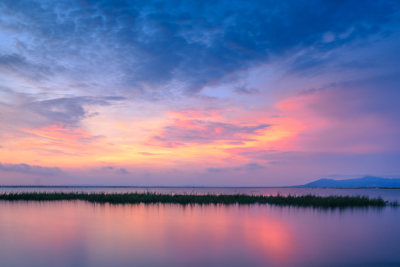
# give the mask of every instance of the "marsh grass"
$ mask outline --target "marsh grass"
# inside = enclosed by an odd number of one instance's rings
[[[225,205],[238,204],[267,204],[281,206],[313,207],[318,208],[336,208],[359,207],[375,207],[398,206],[398,202],[391,202],[385,201],[381,198],[370,198],[362,196],[327,196],[305,195],[296,196],[294,195],[283,196],[281,195],[271,196],[236,194],[208,194],[204,195],[188,194],[169,194],[147,193],[53,193],[5,193],[0,195],[0,200],[13,201],[71,201],[78,200],[96,203],[125,204],[154,204],[158,203],[187,205],[190,204],[198,204],[202,205],[213,204],[221,204]]]

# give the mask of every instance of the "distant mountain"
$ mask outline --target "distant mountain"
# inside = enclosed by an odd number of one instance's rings
[[[325,178],[317,180],[301,186],[299,187],[400,187],[400,179],[395,179],[383,178],[370,176],[366,176],[362,178],[350,179],[341,180],[327,179]]]

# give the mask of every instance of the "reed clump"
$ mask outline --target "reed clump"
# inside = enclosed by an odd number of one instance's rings
[[[72,201],[77,200],[95,203],[126,204],[155,204],[159,203],[168,204],[183,204],[181,205],[196,204],[204,205],[211,204],[221,204],[225,205],[240,204],[267,204],[281,206],[311,207],[318,208],[336,208],[359,207],[375,207],[398,206],[398,202],[390,202],[386,201],[381,198],[371,198],[363,196],[340,196],[292,195],[285,196],[281,195],[268,196],[260,195],[230,194],[208,194],[204,195],[196,194],[170,194],[148,193],[58,193],[8,193],[0,194],[0,200],[13,201]]]

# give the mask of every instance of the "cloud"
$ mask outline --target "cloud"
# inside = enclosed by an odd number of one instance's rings
[[[154,140],[159,141],[168,146],[176,146],[188,144],[206,144],[219,141],[230,142],[237,142],[252,141],[254,136],[260,135],[271,125],[267,124],[246,125],[202,120],[175,120],[175,124],[164,127],[160,135],[154,136]]]
[[[31,79],[38,80],[44,79],[52,75],[51,68],[47,66],[30,62],[23,56],[15,53],[11,54],[0,54],[0,69],[5,73],[11,73],[11,74],[15,73]]]
[[[95,97],[81,96],[83,97],[61,98],[53,99],[41,101],[37,101],[27,104],[26,107],[30,110],[47,118],[49,124],[58,123],[72,125],[77,125],[81,120],[91,116],[96,115],[96,113],[89,113],[86,109],[85,111],[85,106],[92,106],[94,105],[107,106],[112,104],[112,102],[124,100],[126,98],[117,96]]]
[[[68,144],[73,146],[77,149],[84,144],[86,145],[84,148],[80,148],[81,151],[86,148],[90,146],[87,145],[104,137],[103,136],[93,135],[89,132],[83,129],[71,127],[68,125],[58,124],[54,124],[43,127],[32,129],[22,129],[21,131],[39,138],[47,140],[47,147],[45,148],[50,148],[51,145],[63,145]],[[62,147],[66,150],[68,147]]]
[[[234,167],[226,167],[222,168],[214,167],[207,168],[208,173],[209,172],[216,173],[224,172],[239,171],[253,171],[263,169],[267,168],[266,167],[256,162],[249,162],[251,163],[247,163],[247,164]]]
[[[25,65],[35,62],[36,68],[46,70],[53,75],[61,75],[78,80],[84,79],[99,85],[97,90],[102,90],[112,83],[121,91],[133,91],[140,95],[157,94],[157,90],[176,88],[168,85],[177,84],[186,93],[192,94],[199,91],[206,85],[217,82],[230,73],[248,68],[267,61],[272,57],[307,47],[313,47],[313,51],[327,51],[384,30],[389,33],[394,31],[387,26],[397,19],[398,2],[392,1],[363,1],[363,6],[357,1],[340,2],[319,0],[303,2],[256,1],[246,2],[207,1],[195,2],[170,1],[162,3],[155,1],[138,1],[134,3],[122,1],[103,0],[105,1],[61,1],[44,3],[40,1],[3,1],[0,10],[2,36],[6,43],[17,44],[10,47],[11,54],[2,60],[10,66],[14,64]],[[106,72],[109,81],[100,79]]]
[[[7,172],[12,172],[28,174],[37,175],[47,175],[45,176],[54,175],[58,175],[62,173],[61,169],[57,167],[45,167],[32,165],[24,164],[25,163],[19,164],[4,164],[0,163],[0,171]]]
[[[94,171],[103,174],[111,174],[126,175],[131,173],[126,169],[124,168],[120,168],[112,166],[105,166],[100,168],[94,169]]]
[[[246,149],[241,149],[237,150],[234,152],[244,157],[259,160],[263,160],[268,159],[272,157],[277,153],[282,153],[281,151],[275,150],[264,150]]]
[[[389,151],[399,151],[400,147],[397,141],[400,131],[398,120],[400,113],[400,108],[395,99],[399,99],[400,95],[397,85],[399,78],[385,76],[377,78],[361,80],[345,83],[339,83],[335,86],[323,90],[309,91],[305,94],[301,94],[287,99],[278,104],[284,116],[289,117],[303,125],[301,133],[297,135],[293,143],[297,150],[306,151],[360,153],[367,153]]]
[[[251,88],[244,86],[238,86],[240,87],[235,87],[234,90],[235,93],[243,95],[250,95],[259,94],[260,92],[259,90],[255,88]]]

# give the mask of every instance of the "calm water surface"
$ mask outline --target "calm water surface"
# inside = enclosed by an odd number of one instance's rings
[[[400,209],[391,208],[375,209],[322,210],[307,208],[295,208],[254,205],[233,206],[208,205],[204,206],[158,205],[121,205],[95,204],[78,201],[40,202],[12,202],[0,201],[0,266],[400,266]],[[251,193],[274,194],[297,193],[332,194],[333,191],[309,189],[209,189],[188,189],[184,192],[209,193]],[[379,196],[389,200],[400,200],[400,190],[364,189],[334,189],[334,195],[342,194]],[[140,189],[114,188],[106,189],[102,188],[98,191],[121,192]],[[152,189],[156,192],[180,192],[185,189]],[[51,191],[63,190],[72,191],[99,190],[94,188],[84,189],[53,189]],[[1,191],[24,190],[18,189],[2,188]],[[45,190],[41,188],[34,191]]]

